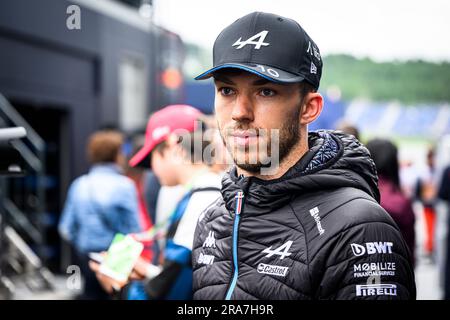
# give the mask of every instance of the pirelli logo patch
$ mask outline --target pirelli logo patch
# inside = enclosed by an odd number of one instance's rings
[[[394,284],[374,284],[370,285],[357,285],[356,288],[356,296],[381,296],[385,295],[390,296],[397,296],[397,286]]]

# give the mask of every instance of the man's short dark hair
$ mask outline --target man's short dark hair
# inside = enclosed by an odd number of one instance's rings
[[[314,87],[314,86],[310,84],[310,83],[306,81],[303,81],[299,83],[300,89],[300,91],[302,98],[306,96],[307,94],[311,92],[315,92],[317,91]]]

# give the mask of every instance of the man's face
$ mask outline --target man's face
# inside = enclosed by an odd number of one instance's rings
[[[270,164],[269,158],[273,156],[274,149],[278,154],[280,163],[300,139],[300,129],[299,120],[301,109],[301,100],[299,84],[276,84],[251,73],[228,70],[214,75],[216,89],[215,100],[215,108],[218,124],[222,138],[236,165],[242,169],[254,173],[259,173],[261,168]]]

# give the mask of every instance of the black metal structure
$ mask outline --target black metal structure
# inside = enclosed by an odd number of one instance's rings
[[[169,104],[183,102],[183,83],[178,81],[184,56],[184,46],[179,36],[161,28],[140,17],[136,8],[110,0],[41,0],[37,1],[21,0],[0,1],[0,92],[4,98],[3,105],[14,109],[27,126],[36,132],[37,140],[25,142],[21,153],[27,153],[26,149],[37,149],[27,166],[31,173],[22,178],[7,179],[2,189],[2,197],[8,196],[7,203],[25,226],[29,221],[29,230],[16,226],[18,235],[28,243],[41,260],[54,271],[61,271],[68,262],[61,256],[60,241],[56,228],[70,182],[89,168],[85,158],[85,144],[88,137],[93,131],[106,126],[118,127],[129,133],[144,129],[146,119],[151,112]],[[68,23],[74,11],[68,10],[72,6],[79,7],[80,29],[69,28]],[[10,114],[1,113],[0,118],[0,127],[10,126],[13,122]]]

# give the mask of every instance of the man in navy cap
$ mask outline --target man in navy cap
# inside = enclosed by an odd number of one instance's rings
[[[318,118],[323,108],[323,98],[318,92],[323,63],[318,46],[296,21],[273,14],[255,12],[242,17],[223,30],[216,39],[213,51],[213,67],[195,79],[205,79],[213,76],[216,89],[215,110],[222,139],[236,164],[222,180],[222,198],[203,213],[196,230],[192,259],[194,272],[193,286],[195,299],[415,299],[416,291],[410,253],[395,223],[380,205],[375,166],[367,149],[354,137],[340,132],[326,131],[308,132],[308,124]]]

